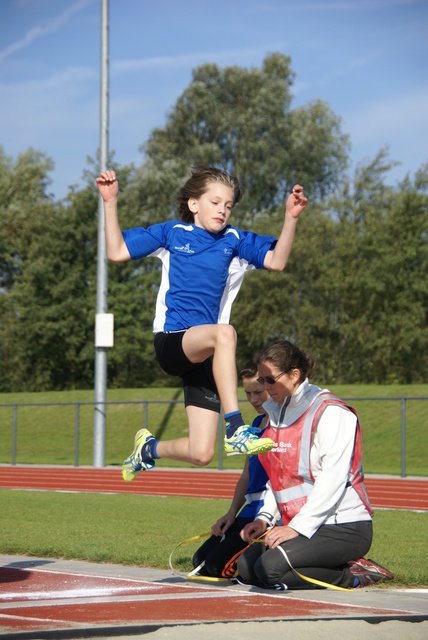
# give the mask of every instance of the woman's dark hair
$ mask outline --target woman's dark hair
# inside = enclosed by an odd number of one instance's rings
[[[211,183],[219,182],[232,188],[234,196],[233,199],[233,206],[241,199],[242,194],[238,179],[217,168],[202,166],[197,166],[192,168],[192,176],[180,190],[177,199],[179,216],[182,221],[187,222],[194,222],[194,214],[189,210],[188,201],[191,197],[197,199],[203,195],[207,189],[208,185]]]
[[[313,373],[315,365],[314,358],[306,353],[302,350],[288,341],[284,340],[271,343],[264,348],[257,358],[257,364],[264,362],[270,362],[283,372],[288,373],[295,369],[300,371],[299,383],[310,377]]]

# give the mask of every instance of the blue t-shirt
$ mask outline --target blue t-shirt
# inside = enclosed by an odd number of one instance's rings
[[[268,476],[257,455],[251,455],[249,458],[249,481],[247,493],[247,496],[252,494],[252,501],[244,505],[242,509],[239,513],[239,517],[255,519],[258,514],[264,505],[264,501],[263,497],[257,498],[257,495],[263,494],[266,490],[268,480]],[[253,421],[252,426],[254,427],[258,427],[264,416],[259,414]]]
[[[166,332],[184,330],[192,326],[206,324],[229,323],[232,304],[239,290],[246,272],[252,269],[262,269],[266,253],[275,247],[276,238],[239,230],[229,225],[218,234],[211,233],[193,224],[173,220],[144,228],[140,227],[124,231],[124,239],[132,260],[148,256],[160,258],[162,265],[162,278],[157,298],[155,319],[153,326],[155,333],[161,331]]]

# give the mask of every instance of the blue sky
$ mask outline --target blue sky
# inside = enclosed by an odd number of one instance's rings
[[[324,100],[342,120],[342,127],[351,137],[353,166],[360,161],[373,158],[380,148],[389,145],[391,158],[402,163],[387,176],[391,185],[428,161],[428,0],[203,0],[110,0],[110,146],[120,164],[141,163],[140,145],[146,141],[152,128],[164,125],[166,115],[191,80],[192,69],[207,61],[223,66],[259,67],[267,53],[277,51],[291,56],[295,77],[293,106],[302,105],[317,98]],[[55,163],[50,191],[57,199],[65,197],[70,184],[81,185],[87,156],[94,157],[99,144],[100,0],[0,0],[0,142],[6,154],[14,158],[30,146],[48,154]]]

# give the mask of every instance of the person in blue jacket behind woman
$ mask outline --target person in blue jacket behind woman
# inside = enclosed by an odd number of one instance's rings
[[[204,576],[230,578],[235,575],[238,556],[247,545],[240,536],[240,532],[245,525],[253,521],[256,516],[264,511],[264,503],[266,492],[267,475],[256,454],[246,457],[244,468],[236,486],[233,498],[229,509],[211,528],[212,535],[196,552],[193,557],[193,566],[198,569],[197,574]],[[238,373],[248,400],[259,415],[252,421],[252,426],[260,429],[262,434],[267,425],[267,416],[263,408],[263,404],[269,397],[261,384],[257,382],[257,364],[251,361]]]

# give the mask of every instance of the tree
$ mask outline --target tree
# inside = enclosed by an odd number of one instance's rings
[[[0,291],[4,292],[12,288],[16,277],[21,273],[32,235],[32,222],[35,216],[35,208],[53,203],[46,191],[50,182],[48,174],[53,168],[52,160],[44,154],[29,148],[26,152],[19,154],[14,164],[11,158],[5,155],[2,147],[0,146]]]
[[[91,194],[86,190],[74,195],[68,208],[62,205],[44,204],[32,209],[31,239],[20,274],[16,277],[13,288],[4,301],[5,323],[5,337],[4,344],[7,351],[8,386],[16,390],[38,390],[83,387],[92,384],[93,370],[93,350],[88,349],[89,344],[93,344],[95,296],[96,276],[96,222],[94,212],[96,208],[96,198],[93,188]]]
[[[2,363],[0,377],[0,388],[10,388],[9,374],[15,370],[16,362],[20,360],[17,355],[20,345],[14,342],[11,331],[15,325],[16,315],[13,309],[16,282],[22,275],[26,265],[33,241],[38,238],[39,223],[47,211],[51,211],[54,207],[53,201],[47,193],[47,189],[50,182],[48,175],[53,166],[52,160],[42,153],[30,148],[18,156],[15,162],[4,154],[0,147],[0,352],[0,359]]]
[[[244,197],[234,210],[232,223],[245,229],[252,229],[271,234],[279,234],[283,221],[285,200],[294,183],[301,182],[309,193],[312,202],[330,193],[339,183],[347,162],[348,138],[341,131],[340,120],[321,100],[293,111],[291,107],[293,76],[289,57],[273,53],[266,58],[261,69],[220,68],[213,64],[206,64],[194,70],[192,82],[179,98],[170,113],[164,129],[154,129],[144,148],[145,158],[143,165],[132,174],[125,188],[120,188],[119,213],[122,227],[153,224],[176,216],[176,194],[189,175],[189,167],[199,164],[216,164],[239,176],[244,190]],[[132,344],[150,344],[149,335],[160,274],[159,264],[146,259],[136,265],[114,266],[111,272],[118,283],[110,286],[110,300],[116,311],[116,347],[108,362],[114,362],[116,379],[138,380],[142,375],[142,367],[133,366],[138,356]],[[259,290],[257,301],[268,289],[270,302],[284,298],[283,288],[284,276],[255,274],[248,277],[249,284],[240,292],[241,308],[252,309],[255,294],[250,283],[266,282],[267,289]],[[252,335],[249,343],[244,342],[243,353],[247,354],[255,339],[250,316],[245,312],[237,322],[243,336]],[[280,318],[272,315],[271,322],[275,323],[274,334],[279,331]],[[120,293],[122,283],[128,291]],[[160,374],[152,365],[148,370]],[[121,335],[128,339],[121,342]],[[266,326],[262,332],[266,338]]]
[[[286,338],[297,343],[316,356],[316,378],[323,383],[412,383],[425,381],[428,373],[428,336],[427,319],[428,297],[428,268],[427,166],[418,171],[413,182],[408,178],[395,187],[385,186],[385,177],[391,166],[385,150],[381,150],[374,160],[357,168],[353,181],[346,182],[340,191],[324,202],[309,206],[300,220],[291,258],[283,274],[258,273],[247,276],[240,296],[234,306],[232,321],[238,332],[238,361],[243,362],[255,351],[271,340]],[[274,230],[276,222],[270,217],[269,226]]]
[[[391,166],[385,150],[381,150],[373,161],[357,169],[352,190],[347,189],[335,199],[334,206],[340,227],[340,241],[337,248],[338,259],[342,266],[336,280],[340,285],[341,302],[336,305],[343,349],[347,382],[410,383],[425,381],[428,370],[427,348],[428,344],[427,312],[428,304],[428,209],[427,205],[428,165],[418,171],[413,182],[408,177],[394,188],[385,186],[384,177]]]
[[[237,67],[220,68],[214,64],[206,64],[194,70],[192,82],[178,99],[168,118],[164,129],[154,129],[147,143],[143,148],[150,167],[150,182],[158,183],[165,172],[170,175],[171,164],[180,180],[188,175],[189,167],[198,164],[217,164],[239,177],[244,193],[244,199],[234,211],[234,221],[237,226],[251,226],[260,212],[282,205],[295,182],[301,182],[314,199],[331,192],[339,183],[347,164],[348,138],[342,133],[340,119],[321,101],[291,111],[293,75],[290,57],[275,53],[266,57],[261,69],[244,69]],[[174,200],[170,199],[168,210],[162,212],[163,219],[174,213]],[[170,192],[175,193],[176,181],[171,175]]]
[[[277,237],[283,225],[285,199],[294,183],[302,183],[310,201],[300,220],[291,257],[284,273],[254,272],[246,277],[230,318],[238,333],[238,367],[272,339],[288,338],[316,356],[316,380],[322,384],[365,382],[424,382],[428,374],[428,204],[427,200],[428,164],[393,188],[384,182],[392,163],[384,149],[370,162],[359,165],[352,179],[346,177],[348,140],[341,130],[341,120],[320,100],[292,110],[292,74],[289,57],[274,53],[266,58],[261,69],[223,68],[208,64],[195,69],[190,85],[176,102],[163,129],[154,129],[145,147],[142,166],[117,167],[112,156],[109,163],[117,172],[120,184],[119,215],[122,228],[149,225],[176,217],[176,194],[189,175],[190,166],[201,163],[219,165],[239,176],[246,195],[233,211],[232,225]],[[29,149],[14,162],[0,150],[0,387],[4,391],[82,388],[93,386],[97,250],[97,165],[90,159],[84,189],[71,188],[65,203],[55,203],[48,192],[52,161],[43,153]],[[160,277],[159,261],[147,258],[140,261],[109,265],[109,310],[115,314],[115,346],[108,355],[108,386],[124,387],[179,383],[164,375],[154,358],[152,324]]]
[[[270,340],[287,339],[315,355],[318,363],[320,354],[331,351],[336,342],[338,334],[334,322],[337,282],[331,276],[335,266],[335,246],[337,234],[337,224],[323,209],[322,204],[309,204],[299,221],[294,245],[288,264],[283,273],[257,272],[248,274],[233,309],[231,321],[235,325],[238,335],[238,362],[243,363],[250,358],[253,352],[263,348]],[[258,232],[278,234],[284,211],[280,210],[254,229]],[[324,364],[322,368],[317,367],[316,373],[325,374]],[[327,361],[327,367],[335,368],[331,361]]]

